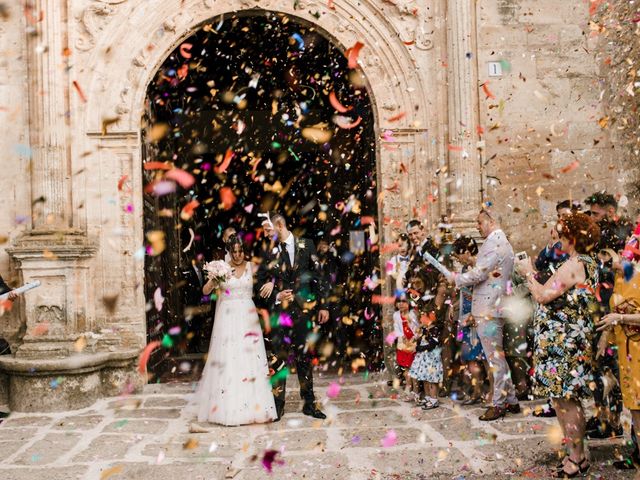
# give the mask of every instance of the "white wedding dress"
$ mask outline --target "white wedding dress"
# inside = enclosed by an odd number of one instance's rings
[[[216,304],[214,323],[208,354],[202,377],[195,394],[194,399],[198,421],[231,426],[270,422],[277,417],[275,405],[268,374],[269,373],[263,336],[256,307],[252,299],[253,283],[251,263],[247,263],[244,273],[238,279],[234,276],[220,287],[220,295]]]

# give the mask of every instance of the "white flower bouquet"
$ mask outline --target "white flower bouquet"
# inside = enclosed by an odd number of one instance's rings
[[[227,281],[231,278],[232,274],[232,269],[230,265],[224,261],[220,260],[216,260],[205,264],[203,269],[207,274],[207,278],[214,281],[218,286]]]

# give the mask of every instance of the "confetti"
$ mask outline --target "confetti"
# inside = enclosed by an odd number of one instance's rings
[[[100,476],[100,480],[106,480],[110,477],[114,475],[116,475],[122,472],[124,467],[121,465],[117,466],[115,466],[103,471]]]
[[[187,220],[191,219],[193,215],[195,210],[200,204],[197,200],[191,200],[183,207],[180,214],[180,218],[186,221]]]
[[[483,91],[486,97],[486,99],[495,99],[495,97],[491,91],[489,90],[488,85],[489,82],[488,81],[484,83],[483,82],[482,87]]]
[[[157,341],[152,341],[144,348],[140,355],[138,363],[138,372],[142,374],[146,373],[147,366],[151,353],[156,349],[161,346],[161,342]]]
[[[339,395],[341,388],[339,384],[335,382],[331,382],[331,383],[327,389],[326,396],[331,399],[335,399]]]
[[[75,79],[72,83],[80,98],[83,103],[87,103],[87,99],[82,89],[79,84]]]
[[[180,54],[186,59],[190,59],[192,55],[191,54],[191,49],[193,45],[189,43],[183,43],[180,47]]]
[[[220,166],[216,166],[214,169],[215,173],[220,174],[225,173],[228,168],[231,161],[234,158],[235,154],[232,149],[227,149],[223,160]]]
[[[392,429],[388,431],[387,431],[381,442],[382,447],[387,448],[391,447],[396,445],[397,441],[397,436],[396,432]]]
[[[176,181],[182,188],[187,189],[191,187],[195,182],[194,176],[190,173],[178,168],[173,168],[175,169],[170,170],[165,174],[165,178]]]
[[[401,112],[397,114],[388,118],[387,121],[390,122],[395,122],[400,120],[406,116],[406,112]]]
[[[351,47],[345,52],[348,59],[348,68],[353,69],[357,68],[358,64],[358,58],[360,51],[364,46],[364,44],[358,41]]]
[[[276,456],[280,453],[275,450],[266,450],[263,455],[262,462],[263,467],[271,474],[273,470],[273,465],[274,463],[278,465],[284,465],[284,461],[280,460],[276,460]]]
[[[345,113],[352,109],[352,107],[348,107],[348,108],[342,105],[337,98],[335,93],[333,90],[329,95],[329,99],[330,103],[335,110],[341,113]]]

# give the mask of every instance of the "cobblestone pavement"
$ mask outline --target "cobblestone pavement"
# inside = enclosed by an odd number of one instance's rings
[[[559,450],[549,442],[559,436],[555,419],[536,419],[530,415],[532,408],[542,402],[525,402],[523,412],[492,423],[478,422],[479,408],[463,408],[447,399],[440,408],[426,412],[396,400],[394,393],[379,377],[344,377],[338,397],[331,399],[325,397],[328,387],[337,377],[316,378],[315,391],[329,418],[323,422],[302,415],[294,378],[289,383],[287,409],[282,421],[274,424],[239,427],[211,427],[208,433],[188,433],[193,416],[184,410],[193,386],[184,383],[147,385],[142,395],[104,399],[85,409],[51,414],[13,414],[0,425],[0,480],[147,479],[157,480],[240,479],[316,479],[549,478]],[[624,447],[624,439],[589,443],[593,466],[589,478],[633,478],[615,471],[609,464],[615,452]],[[262,460],[267,450],[277,450],[272,475],[264,468]]]

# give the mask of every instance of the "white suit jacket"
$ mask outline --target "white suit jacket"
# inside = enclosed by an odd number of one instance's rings
[[[462,274],[457,275],[455,279],[456,287],[473,286],[472,310],[471,314],[478,320],[503,316],[501,305],[501,300],[506,294],[508,282],[510,282],[514,264],[514,253],[512,247],[503,231],[499,229],[489,235],[479,250],[475,267]]]

